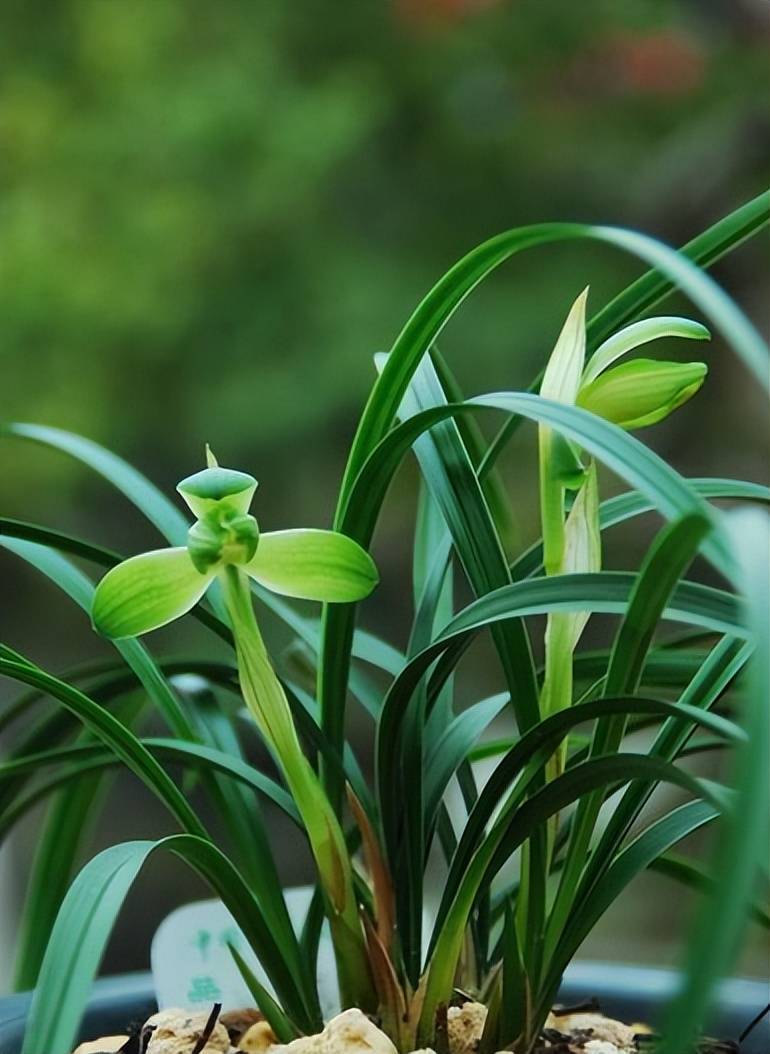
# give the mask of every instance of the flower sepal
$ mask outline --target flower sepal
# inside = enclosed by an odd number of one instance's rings
[[[112,568],[96,587],[92,611],[93,626],[101,634],[113,640],[145,634],[167,624],[189,611],[202,597],[213,578],[215,572],[201,573],[193,563],[186,547],[177,547],[153,551],[135,556]]]

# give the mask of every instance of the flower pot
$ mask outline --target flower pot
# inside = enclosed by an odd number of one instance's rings
[[[601,963],[577,962],[568,969],[560,995],[562,1003],[574,1004],[596,997],[607,1014],[629,1022],[645,1020],[654,1024],[660,1021],[662,1011],[674,988],[676,976],[672,971]],[[143,1020],[156,1009],[150,975],[138,973],[100,980],[95,984],[81,1030],[83,1039],[123,1032],[129,1023]],[[720,1037],[736,1039],[752,1018],[760,1012],[768,1000],[768,985],[762,981],[735,979],[725,983],[720,991],[719,1011],[711,1030]],[[19,1054],[30,997],[26,994],[0,999],[0,1054]],[[770,1022],[764,1021],[741,1046],[741,1054],[766,1054],[770,1047]]]
[[[129,1024],[143,1021],[157,1009],[151,975],[147,973],[132,973],[100,980],[95,983],[79,1035],[83,1039],[124,1032]],[[0,999],[0,1054],[19,1054],[21,1047],[31,995],[26,993]]]

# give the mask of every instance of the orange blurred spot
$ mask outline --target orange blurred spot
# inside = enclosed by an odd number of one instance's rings
[[[693,91],[702,83],[706,64],[706,59],[702,50],[694,40],[684,33],[673,29],[642,35],[620,34],[608,39],[607,46],[612,64],[622,83],[628,90],[643,93],[682,95]]]

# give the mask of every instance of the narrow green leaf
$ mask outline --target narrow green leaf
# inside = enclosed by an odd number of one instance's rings
[[[705,499],[715,500],[719,499],[753,501],[766,504],[770,502],[770,487],[758,483],[728,479],[690,478],[685,481],[697,495]],[[654,510],[656,505],[639,492],[631,491],[606,500],[599,507],[600,527],[602,531]],[[542,542],[537,542],[516,559],[511,566],[512,578],[516,580],[537,573],[542,567]]]
[[[506,907],[501,940],[502,948],[502,996],[498,1044],[509,1046],[517,1039],[526,1034],[531,1006],[531,984],[522,956],[515,924],[515,914],[510,900]]]
[[[303,976],[305,967],[283,894],[281,882],[260,804],[252,789],[235,782],[223,774],[215,776],[213,784],[219,799],[217,806],[229,832],[234,861],[238,864],[271,922],[274,934],[292,965],[296,976]],[[219,700],[204,680],[189,677],[177,679],[176,686],[183,698],[191,698],[194,719],[201,727],[203,737],[225,756],[243,763],[243,756],[233,717],[224,710]],[[308,972],[302,989],[313,997],[307,1011],[320,1022],[321,1018],[314,978]]]
[[[536,763],[545,764],[557,743],[574,728],[590,720],[604,719],[621,714],[658,714],[662,716],[687,718],[696,725],[714,726],[714,716],[695,707],[658,700],[638,697],[612,699],[604,698],[576,704],[545,719],[515,742],[512,747],[490,775],[466,824],[448,875],[437,916],[430,948],[432,952],[444,919],[477,850],[483,839],[486,827],[497,811],[508,789],[527,767]]]
[[[481,467],[487,454],[487,442],[478,424],[472,418],[458,419],[457,423],[464,444],[476,471],[505,549],[510,552],[516,544],[519,534],[511,498],[502,476],[492,464],[488,471],[482,473]],[[457,403],[464,401],[465,396],[445,359],[434,344],[430,354],[443,390],[448,402]]]
[[[345,744],[342,760],[338,757],[331,747],[319,724],[319,711],[314,697],[298,684],[287,678],[281,678],[299,735],[307,745],[309,752],[317,754],[327,765],[335,767],[344,783],[349,783],[358,799],[364,806],[369,816],[375,813],[373,798],[356,756],[350,744]],[[247,710],[243,712],[253,726],[253,719]]]
[[[728,574],[734,570],[734,558],[721,529],[719,516],[665,461],[624,430],[579,408],[566,406],[524,393],[501,392],[473,398],[460,407],[447,406],[424,410],[392,430],[370,457],[355,484],[356,506],[359,494],[378,500],[372,505],[365,505],[366,515],[355,528],[367,543],[374,525],[370,515],[379,508],[378,501],[406,451],[423,432],[446,418],[459,413],[472,412],[474,408],[496,409],[519,414],[535,421],[547,423],[580,445],[642,493],[664,517],[672,519],[691,512],[699,512],[710,518],[717,529],[704,546],[704,553],[719,570]]]
[[[101,772],[83,774],[56,793],[51,800],[37,838],[32,867],[26,883],[23,908],[20,916],[13,984],[15,991],[29,991],[35,986],[52,927],[63,899],[75,873],[77,858],[86,839],[90,834],[107,792],[107,785]],[[2,833],[7,812],[0,814],[0,837]]]
[[[510,796],[499,819],[472,860],[443,923],[431,957],[418,1037],[423,1043],[428,1041],[437,1004],[448,998],[468,916],[481,884],[489,882],[510,857],[534,831],[542,827],[549,818],[592,791],[641,778],[673,783],[717,804],[715,792],[689,774],[659,759],[633,754],[619,754],[592,759],[577,765],[543,787],[520,805],[518,796]]]
[[[21,1054],[68,1054],[72,1050],[79,1021],[108,938],[124,899],[147,860],[159,850],[177,855],[202,876],[234,916],[269,976],[286,1012],[302,1026],[307,1022],[301,996],[255,898],[235,867],[210,841],[187,835],[178,835],[155,842],[129,842],[103,851],[82,870],[66,897],[52,932],[31,1007]]]
[[[635,575],[618,572],[602,572],[598,574],[555,576],[518,582],[494,591],[473,602],[457,615],[434,642],[407,663],[390,688],[384,704],[379,730],[380,772],[387,772],[390,758],[390,738],[398,723],[401,707],[425,671],[445,652],[459,644],[465,647],[480,630],[493,623],[527,615],[546,614],[552,611],[592,611],[610,614],[624,614],[635,583]],[[742,625],[737,601],[731,595],[697,583],[683,582],[677,587],[664,614],[664,618],[703,626],[717,632],[743,636],[748,632]],[[459,659],[460,653],[453,652],[451,658],[453,665]]]
[[[678,699],[679,704],[709,710],[733,682],[745,665],[752,651],[750,643],[726,637],[721,640],[706,657],[700,657],[691,680]],[[636,784],[625,791],[609,819],[581,880],[580,889],[573,904],[573,910],[602,879],[604,866],[614,855],[654,791],[654,785]],[[649,754],[671,760],[678,757],[694,730],[694,724],[671,717],[664,723],[649,749]]]
[[[194,740],[196,736],[177,698],[147,650],[138,640],[115,641],[115,647],[135,673],[170,727],[175,733],[185,739]],[[94,588],[90,579],[60,554],[42,545],[0,536],[0,545],[19,556],[49,578],[89,615],[92,609]]]
[[[138,740],[150,753],[166,760],[190,767],[209,768],[238,781],[251,790],[262,794],[282,811],[292,822],[301,828],[301,820],[292,799],[284,789],[271,778],[238,757],[215,748],[163,737],[148,737]],[[78,762],[84,759],[96,759],[100,764],[122,763],[120,757],[99,745],[76,744],[69,746],[45,751],[0,762],[0,781],[4,781],[10,775],[21,771],[38,772],[46,766],[63,762]]]
[[[733,765],[735,793],[715,852],[721,879],[712,894],[701,907],[688,949],[682,987],[668,1013],[661,1054],[679,1054],[692,1048],[710,1007],[715,984],[730,967],[736,953],[759,871],[765,865],[768,836],[767,802],[770,797],[770,709],[767,704],[770,691],[770,523],[766,514],[758,510],[741,510],[731,516],[731,533],[740,559],[747,614],[756,650],[748,668],[743,720],[748,739],[736,751]]]
[[[648,869],[679,882],[690,890],[713,892],[717,887],[719,879],[718,873],[713,874],[697,862],[689,858],[675,853],[667,852],[649,863]],[[751,918],[765,930],[770,930],[770,912],[765,904],[756,899],[751,908]]]
[[[244,982],[255,1002],[255,1006],[260,1010],[279,1042],[283,1044],[287,1044],[297,1037],[297,1029],[270,993],[258,979],[248,964],[235,947],[231,945],[229,949]]]
[[[447,421],[416,441],[414,448],[425,482],[445,521],[459,559],[476,595],[510,580],[503,545],[456,422]],[[392,853],[397,853],[396,831],[403,814],[404,839],[403,848],[410,879],[400,883],[397,866],[394,870],[401,936],[413,985],[418,980],[422,917],[422,875],[426,855],[424,817],[423,749],[425,730],[425,695],[420,691],[406,714],[400,745],[400,769],[411,784],[406,810],[393,794],[379,798],[386,844]],[[513,624],[504,632],[494,629],[493,636],[519,722],[526,727],[536,719],[537,701],[533,664],[525,626]],[[400,408],[399,415],[404,419],[426,407],[446,405],[446,396],[431,360],[426,357],[414,376]]]
[[[694,513],[664,527],[657,536],[643,563],[629,603],[629,609],[619,629],[612,648],[604,694],[634,691],[638,685],[649,649],[659,621],[675,592],[680,581],[711,528],[710,518]]]
[[[92,441],[60,429],[30,423],[15,423],[6,425],[0,429],[0,435],[29,440],[60,451],[86,465],[111,483],[130,501],[142,510],[147,517],[173,545],[184,545],[189,525],[185,517],[164,494],[128,463]]]
[[[725,255],[765,228],[770,220],[770,192],[765,191],[722,218],[682,247],[679,253],[700,268],[708,268]],[[589,324],[588,338],[590,347],[595,347],[624,325],[639,317],[671,292],[677,283],[676,277],[654,265],[654,269],[643,275],[620,293],[601,310]]]
[[[111,714],[77,689],[59,680],[32,664],[0,659],[0,674],[45,691],[78,716],[91,731],[103,742],[157,795],[165,802],[182,825],[191,833],[205,835],[205,829],[175,783],[135,736]]]
[[[585,939],[603,915],[622,893],[633,879],[673,846],[720,815],[720,809],[705,801],[692,801],[672,810],[652,823],[612,860],[608,860],[601,882],[595,886],[591,896],[571,915],[567,926],[560,937],[558,949],[543,985],[540,1011],[546,1013],[550,1009],[564,969]]]
[[[430,827],[443,795],[451,779],[467,756],[473,745],[494,719],[498,716],[509,701],[508,693],[501,693],[473,704],[453,719],[440,736],[430,745],[425,762],[426,779],[425,794],[425,808],[426,826]]]

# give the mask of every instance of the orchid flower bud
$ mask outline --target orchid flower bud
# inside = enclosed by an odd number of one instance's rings
[[[604,371],[594,380],[583,386],[578,394],[577,405],[627,429],[644,427],[661,421],[695,394],[701,386],[707,373],[706,365],[700,362],[684,363],[637,359]]]

